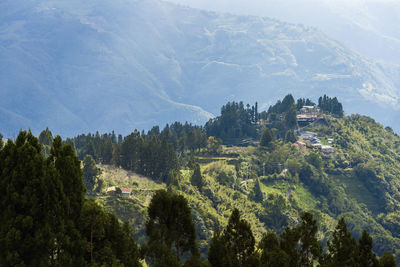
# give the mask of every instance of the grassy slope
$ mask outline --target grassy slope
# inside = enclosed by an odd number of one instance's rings
[[[365,227],[373,236],[376,250],[381,251],[390,249],[399,256],[400,240],[393,237],[395,233],[387,230],[384,221],[398,215],[398,196],[393,195],[393,206],[392,211],[382,214],[382,206],[367,184],[354,176],[349,166],[356,155],[360,155],[368,160],[373,159],[377,162],[377,179],[387,179],[387,190],[394,190],[399,184],[396,167],[400,170],[400,164],[395,155],[400,155],[398,146],[399,138],[372,122],[366,122],[368,130],[364,130],[351,121],[344,123],[338,120],[332,119],[327,125],[317,125],[308,130],[316,131],[323,138],[333,137],[337,140],[337,131],[349,140],[350,146],[345,148],[337,143],[335,148],[336,152],[334,159],[324,159],[325,166],[338,164],[334,160],[342,162],[342,168],[332,168],[340,171],[335,174],[325,174],[329,180],[331,189],[341,193],[337,199],[331,200],[323,196],[313,193],[312,189],[298,180],[266,177],[261,177],[261,190],[265,193],[267,198],[271,195],[280,195],[286,200],[281,212],[290,219],[286,222],[290,225],[296,224],[302,211],[311,211],[317,218],[319,225],[319,238],[323,242],[329,239],[339,216],[344,215],[349,224],[350,228],[357,237]],[[225,157],[211,157],[204,161],[204,157],[199,160],[206,184],[201,192],[190,184],[191,171],[187,169],[181,170],[182,176],[179,188],[173,189],[187,198],[193,210],[193,217],[195,221],[201,250],[205,254],[207,245],[214,231],[219,227],[224,227],[233,208],[237,207],[242,213],[244,218],[249,221],[257,240],[270,228],[262,214],[267,207],[265,203],[257,203],[248,198],[253,186],[252,181],[238,189],[238,182],[235,190],[231,186],[221,185],[216,179],[219,170],[223,170],[239,182],[246,176],[246,162],[254,161],[256,148],[252,147],[246,148],[225,148]],[[106,166],[100,166],[103,171],[101,178],[105,181],[104,187],[115,185],[123,187],[129,187],[133,189],[133,196],[129,200],[106,196],[98,196],[97,200],[110,210],[114,211],[121,220],[128,221],[133,225],[139,241],[145,241],[144,224],[146,217],[146,208],[153,193],[156,189],[166,188],[166,184],[158,184],[149,179],[116,167]],[[341,205],[345,207],[339,214],[331,213],[328,208],[333,205]],[[233,158],[241,159],[240,169],[237,174],[234,166],[230,164]],[[237,156],[226,157],[227,152]],[[386,163],[390,164],[391,168],[384,168]],[[306,149],[300,153],[308,153]],[[387,158],[383,152],[391,156]],[[252,178],[257,174],[252,173]]]

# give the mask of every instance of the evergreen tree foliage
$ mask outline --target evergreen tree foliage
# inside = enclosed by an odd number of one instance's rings
[[[288,255],[281,249],[280,244],[277,237],[275,233],[269,232],[264,236],[260,242],[259,247],[262,251],[260,259],[261,266],[280,267],[289,267],[290,260]]]
[[[356,241],[352,235],[347,229],[346,223],[343,217],[340,218],[333,234],[332,239],[328,243],[329,254],[327,260],[327,266],[356,266],[358,259],[357,254],[358,250]]]
[[[39,135],[39,143],[43,145],[50,146],[51,146],[53,141],[53,137],[51,132],[46,126],[46,129],[42,131]]]
[[[343,117],[344,114],[342,105],[335,96],[333,99],[325,95],[324,96],[319,98],[318,102],[318,106],[322,111],[330,113],[335,116],[339,117]]]
[[[297,101],[296,108],[297,106],[297,110],[299,110],[304,106],[315,106],[315,103],[311,100],[307,98],[308,99],[303,98],[299,98]]]
[[[281,240],[280,245],[282,250],[288,255],[289,259],[289,266],[299,266],[300,260],[300,256],[298,250],[298,243],[300,238],[300,234],[298,230],[299,229],[294,228],[286,227],[280,236]]]
[[[252,200],[258,202],[262,202],[263,200],[263,193],[262,193],[259,179],[256,179],[255,182],[253,189],[250,196]]]
[[[379,266],[379,262],[376,256],[372,251],[373,245],[373,241],[368,232],[364,229],[360,238],[358,242],[359,256],[359,264],[362,266],[370,267],[374,266],[378,267]]]
[[[254,253],[255,245],[255,240],[251,228],[250,224],[245,220],[241,219],[239,210],[235,208],[232,212],[227,224],[226,228],[223,233],[223,237],[226,243],[227,249],[230,256],[232,260],[233,266],[246,266],[249,260]]]
[[[313,266],[313,262],[320,259],[322,254],[322,247],[318,241],[316,236],[318,229],[316,220],[313,217],[311,213],[304,212],[301,217],[302,222],[298,229],[300,237],[300,242],[301,246],[300,253],[300,258],[301,266]]]
[[[285,137],[285,143],[293,143],[297,141],[297,137],[296,134],[295,134],[293,129],[290,129],[286,132]]]
[[[231,255],[229,253],[227,245],[224,237],[219,229],[217,229],[212,238],[208,249],[208,260],[212,267],[213,266],[229,267],[233,266]]]
[[[396,267],[396,262],[394,257],[392,253],[388,252],[385,252],[379,260],[379,263],[381,267]]]
[[[265,147],[271,147],[273,143],[274,139],[273,135],[270,129],[268,128],[266,128],[263,132],[260,141],[260,146]]]
[[[191,180],[191,184],[195,186],[201,191],[204,183],[199,164],[196,164],[194,168],[193,175],[192,173]]]
[[[121,227],[116,217],[105,212],[96,203],[85,201],[84,196],[85,189],[82,180],[82,172],[79,161],[70,145],[63,145],[59,135],[53,141],[53,146],[47,159],[41,154],[41,146],[38,140],[29,132],[20,132],[14,144],[10,139],[0,151],[0,248],[0,266],[101,266],[140,266],[138,249],[127,226]]]
[[[158,190],[154,195],[148,208],[148,214],[149,218],[146,224],[146,233],[149,237],[147,255],[154,264],[165,259],[161,259],[158,257],[165,257],[170,260],[174,258],[170,252],[167,251],[174,249],[176,256],[179,260],[185,255],[183,254],[190,252],[192,256],[199,254],[196,244],[195,226],[192,220],[191,211],[185,198],[179,195],[171,194],[164,190]],[[158,249],[161,251],[154,251]]]
[[[97,182],[97,177],[100,173],[100,171],[97,167],[95,162],[91,155],[86,155],[83,161],[83,181],[86,188],[89,192],[92,192]]]
[[[286,129],[293,129],[297,128],[298,124],[297,123],[297,112],[296,108],[294,104],[292,104],[285,114],[284,121],[285,119],[285,125]]]
[[[101,207],[93,201],[86,201],[82,209],[82,214],[79,220],[79,226],[82,234],[85,261],[91,266],[141,266],[139,262],[140,257],[138,248],[133,239],[129,226],[125,224],[121,227],[115,215],[107,212]]]
[[[224,142],[228,139],[237,138],[256,137],[257,134],[256,129],[253,124],[255,115],[254,116],[255,111],[249,107],[251,105],[244,106],[243,102],[229,102],[221,108],[221,115],[218,117],[209,121],[205,124],[205,130],[208,136],[213,136],[217,138],[221,138]]]
[[[56,259],[50,258],[51,252],[57,251],[58,244],[57,239],[62,237],[63,233],[63,213],[65,202],[65,196],[62,191],[62,185],[54,176],[55,172],[54,168],[47,169],[44,158],[41,153],[41,146],[36,138],[29,132],[24,131],[19,134],[15,142],[8,141],[0,154],[0,242],[0,262],[5,266],[48,266]],[[55,197],[58,201],[54,202]]]

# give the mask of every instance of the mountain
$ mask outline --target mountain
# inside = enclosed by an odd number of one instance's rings
[[[338,0],[334,1],[328,0],[299,0],[295,1],[289,0],[252,0],[244,2],[239,0],[221,0],[217,1],[207,0],[169,0],[169,1],[198,8],[243,15],[252,15],[273,17],[288,22],[316,27],[321,30],[329,36],[361,54],[374,59],[400,64],[400,55],[398,52],[400,48],[400,2],[393,0]]]
[[[369,60],[352,51],[313,28],[260,17],[223,14],[193,9],[155,0],[77,1],[24,0],[18,1],[5,0],[0,3],[0,89],[0,132],[11,137],[21,128],[31,128],[35,134],[47,126],[66,137],[87,131],[114,131],[126,134],[136,128],[141,129],[178,120],[202,124],[218,112],[221,105],[231,100],[259,101],[259,107],[266,107],[285,93],[292,92],[297,97],[310,97],[325,94],[338,96],[347,111],[372,115],[381,123],[395,125],[399,122],[400,68],[395,65],[388,65]]]

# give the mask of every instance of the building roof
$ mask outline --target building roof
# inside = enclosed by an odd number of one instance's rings
[[[120,188],[121,192],[124,193],[131,193],[132,190],[129,188]]]

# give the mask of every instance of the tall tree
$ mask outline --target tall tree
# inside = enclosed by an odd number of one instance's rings
[[[298,229],[300,236],[300,240],[301,246],[300,250],[301,266],[313,266],[313,262],[321,258],[322,252],[322,247],[317,240],[316,235],[318,230],[316,221],[313,217],[311,213],[304,212],[301,217],[302,222]]]
[[[300,234],[298,230],[299,229],[294,228],[286,227],[282,233],[280,235],[281,240],[280,245],[282,250],[288,255],[289,259],[289,265],[292,266],[299,266],[300,264],[300,256],[298,252],[298,243],[300,238]]]
[[[288,255],[281,249],[278,239],[275,233],[269,232],[264,236],[260,242],[259,247],[262,250],[261,255],[261,266],[278,267],[289,267],[290,260]]]
[[[373,246],[373,242],[372,238],[365,229],[364,229],[360,238],[358,242],[359,254],[359,262],[361,266],[370,267],[374,266],[378,267],[379,266],[379,262],[376,256],[372,251]]]
[[[69,236],[65,238],[65,242],[58,242],[62,245],[61,250],[64,251],[65,257],[57,257],[61,260],[66,260],[60,264],[62,265],[75,264],[81,264],[82,260],[82,251],[75,248],[81,246],[80,234],[77,228],[77,221],[81,213],[81,209],[84,201],[84,197],[85,189],[82,180],[82,175],[81,164],[72,147],[68,144],[63,145],[62,140],[60,136],[56,136],[53,141],[53,146],[50,151],[50,154],[46,161],[47,166],[52,167],[56,170],[56,177],[61,181],[64,193],[67,199],[67,202],[64,208],[65,216],[65,230]]]
[[[293,103],[288,109],[286,113],[285,114],[285,118],[284,116],[285,121],[285,125],[286,129],[294,129],[296,128],[298,124],[297,123],[297,114],[296,107]]]
[[[91,155],[86,155],[83,161],[83,181],[86,188],[89,192],[92,192],[95,186],[97,181],[97,177],[100,173],[100,171],[97,167],[95,162]]]
[[[225,239],[220,230],[218,229],[214,234],[210,242],[210,244],[208,250],[208,260],[212,267],[229,267],[233,266],[231,254],[230,256]]]
[[[380,266],[385,267],[396,267],[396,263],[395,258],[391,252],[385,252],[379,260]]]
[[[258,202],[262,202],[263,200],[263,193],[262,193],[259,179],[256,179],[255,182],[253,189],[253,190],[250,195],[250,196],[254,201]]]
[[[194,168],[193,174],[192,174],[191,179],[191,183],[194,187],[195,185],[201,192],[204,183],[199,164],[196,164]]]
[[[284,139],[286,143],[293,143],[297,141],[297,138],[295,134],[293,129],[289,129],[286,133],[285,135],[285,139]]]
[[[62,191],[62,186],[56,175],[54,168],[47,168],[41,152],[41,146],[36,138],[29,132],[24,131],[19,133],[15,143],[9,140],[5,146],[0,152],[0,245],[0,262],[5,266],[48,266],[55,262],[55,258],[57,251],[65,233],[64,228],[64,211],[66,199]]]
[[[226,228],[223,233],[224,239],[227,245],[227,249],[232,259],[234,266],[246,266],[251,258],[254,252],[255,244],[255,239],[251,230],[250,224],[245,220],[241,219],[239,210],[235,208],[232,212],[230,217]]]
[[[274,139],[273,135],[270,129],[268,128],[266,128],[263,132],[260,141],[260,146],[265,147],[271,147],[273,143]]]
[[[156,255],[171,255],[165,252],[166,249],[170,250],[175,249],[177,258],[181,260],[185,253],[190,252],[193,256],[199,254],[196,242],[195,226],[192,220],[191,211],[186,199],[182,195],[170,194],[164,190],[158,190],[153,197],[148,209],[148,220],[146,223],[146,233],[149,238],[148,244],[150,249],[148,250],[147,255],[151,257],[153,263],[161,259]],[[156,250],[158,249],[162,250],[158,253]]]
[[[340,218],[336,227],[334,231],[332,239],[328,243],[329,255],[327,260],[328,266],[357,266],[357,250],[358,250],[356,241],[352,235],[347,229],[346,223],[343,217]]]

